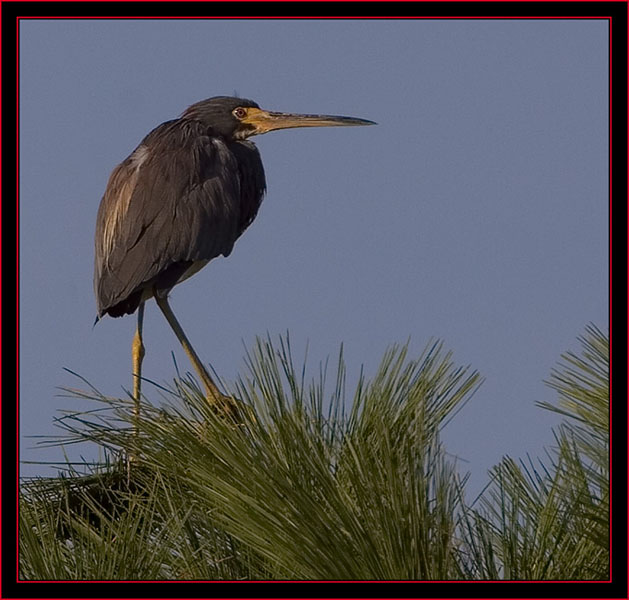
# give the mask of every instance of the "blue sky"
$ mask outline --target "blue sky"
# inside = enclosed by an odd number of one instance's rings
[[[556,417],[535,407],[535,402],[556,398],[543,382],[563,351],[579,348],[576,339],[589,321],[608,329],[608,139],[607,22],[591,20],[514,21],[504,20],[189,21],[33,20],[20,25],[20,277],[21,451],[23,460],[60,460],[61,449],[41,449],[27,436],[58,433],[52,422],[60,409],[90,409],[90,403],[59,397],[59,386],[82,387],[63,367],[79,373],[106,395],[119,395],[131,387],[130,348],[136,318],[105,319],[92,329],[96,310],[92,287],[94,226],[98,205],[111,170],[159,123],[178,116],[189,104],[214,95],[241,95],[271,110],[349,115],[377,121],[377,127],[289,130],[254,138],[265,164],[268,192],[256,221],[239,241],[229,259],[218,259],[172,292],[171,304],[201,357],[229,381],[243,370],[243,344],[250,347],[256,335],[289,333],[297,357],[307,349],[311,368],[344,345],[351,382],[363,364],[367,375],[373,374],[387,346],[409,340],[411,355],[418,355],[432,337],[442,339],[457,363],[477,368],[486,379],[480,390],[443,432],[448,452],[465,459],[460,468],[471,471],[473,490],[485,482],[486,470],[506,454],[539,456],[551,441]],[[145,377],[167,384],[174,376],[172,350],[181,369],[189,369],[184,353],[153,302],[148,303],[145,321]],[[53,474],[42,466],[24,465],[22,475]],[[159,403],[159,393],[146,384],[143,391]]]

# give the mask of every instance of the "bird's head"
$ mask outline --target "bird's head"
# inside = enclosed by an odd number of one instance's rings
[[[229,139],[242,139],[280,129],[303,127],[349,126],[371,125],[376,123],[367,120],[350,117],[327,115],[296,114],[266,111],[262,109],[253,101],[241,98],[222,96],[218,96],[195,103],[183,113],[182,117],[202,122],[222,136]]]

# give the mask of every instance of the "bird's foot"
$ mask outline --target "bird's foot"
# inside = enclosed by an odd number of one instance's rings
[[[247,420],[251,421],[253,415],[250,407],[237,398],[225,395],[219,392],[219,394],[208,394],[207,399],[213,411],[220,417],[227,419],[232,423],[239,426],[244,426]],[[244,418],[248,414],[248,419]]]

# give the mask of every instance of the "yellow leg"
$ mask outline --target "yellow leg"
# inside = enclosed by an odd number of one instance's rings
[[[206,390],[206,395],[209,401],[214,404],[223,404],[227,398],[220,392],[209,374],[191,345],[182,328],[171,309],[166,297],[161,297],[155,292],[155,298],[158,305],[181,344],[188,357],[199,376]]]
[[[136,331],[132,343],[132,359],[133,365],[132,369],[133,383],[134,415],[134,435],[137,437],[139,433],[139,423],[140,403],[141,385],[142,363],[145,354],[145,350],[142,337],[144,310],[144,302],[141,302],[138,308],[138,315]],[[132,462],[136,460],[137,457],[133,452],[128,455],[126,460],[127,474],[127,483],[130,483]]]
[[[133,396],[135,404],[134,412],[136,420],[136,436],[138,431],[138,427],[137,422],[139,418],[140,404],[141,384],[142,362],[145,354],[145,350],[142,337],[144,310],[144,301],[139,306],[138,311],[137,328],[133,340],[132,348],[133,370]]]

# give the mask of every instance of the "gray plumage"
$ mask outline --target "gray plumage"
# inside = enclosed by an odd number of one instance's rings
[[[163,123],[148,134],[131,155],[115,168],[111,175],[98,211],[95,241],[95,273],[94,282],[99,318],[106,314],[116,317],[133,313],[142,301],[156,292],[166,294],[176,284],[219,255],[229,256],[235,242],[255,218],[265,191],[265,176],[259,153],[254,144],[243,139],[233,139],[227,130],[235,124],[218,125],[210,104],[211,100],[232,101],[233,106],[258,106],[253,102],[242,99],[219,98],[201,102],[189,108],[181,118]]]

